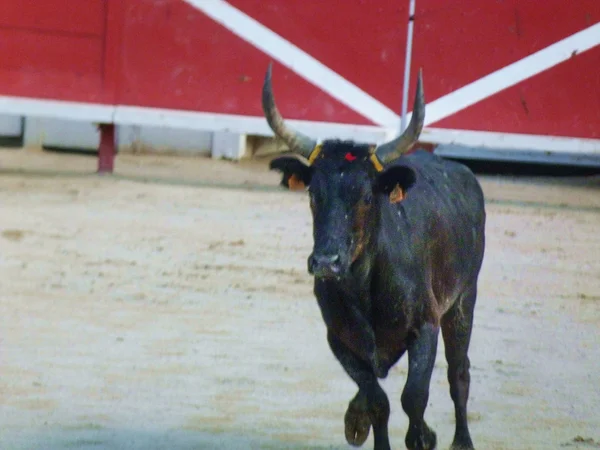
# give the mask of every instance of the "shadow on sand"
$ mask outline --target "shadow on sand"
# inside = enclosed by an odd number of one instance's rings
[[[303,444],[299,442],[291,443],[276,440],[268,437],[261,438],[254,433],[253,437],[229,433],[212,433],[179,429],[158,431],[154,430],[138,430],[116,429],[90,425],[89,427],[66,428],[62,427],[48,427],[47,430],[5,434],[0,439],[0,447],[5,450],[62,450],[66,449],[87,450],[280,450],[342,450],[348,448],[343,441],[334,446],[312,446]]]

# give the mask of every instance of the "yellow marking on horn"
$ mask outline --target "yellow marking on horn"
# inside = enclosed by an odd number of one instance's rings
[[[383,166],[379,160],[374,152],[370,154],[369,158],[376,170],[379,172],[383,171]]]
[[[319,155],[322,149],[322,144],[317,144],[311,153],[308,160],[309,164],[310,165],[314,164],[313,163]]]

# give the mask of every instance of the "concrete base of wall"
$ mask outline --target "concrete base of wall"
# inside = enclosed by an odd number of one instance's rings
[[[133,126],[118,126],[116,132],[117,147],[118,151],[143,151],[196,153],[210,154],[212,146],[212,133],[164,128],[160,128]],[[82,150],[97,151],[100,137],[99,131],[96,125],[91,123],[84,123],[58,119],[34,118],[25,118],[23,146],[35,147],[74,148]]]
[[[23,118],[16,116],[12,116],[0,114],[0,136],[9,138],[21,136],[23,131]]]
[[[237,160],[255,155],[268,155],[285,151],[287,146],[271,137],[249,136],[226,132],[209,132],[145,126],[116,126],[116,143],[118,152],[127,153],[151,153],[194,154],[221,159]],[[0,115],[0,138],[22,138],[22,145],[26,147],[43,147],[57,149],[97,152],[101,135],[96,124],[57,119]]]

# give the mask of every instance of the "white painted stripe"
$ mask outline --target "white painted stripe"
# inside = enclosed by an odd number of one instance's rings
[[[553,164],[563,164],[571,166],[579,166],[600,168],[600,159],[599,155],[590,155],[582,153],[544,152],[538,151],[516,150],[507,149],[477,148],[461,146],[452,146],[451,145],[437,147],[434,152],[439,155],[444,157],[459,158],[469,160],[490,160],[514,162]]]
[[[211,132],[226,132],[264,136],[274,136],[264,117],[257,117],[165,109],[129,106],[118,106],[115,115],[115,123],[126,125],[155,126],[197,130]],[[387,130],[377,126],[295,120],[287,120],[286,122],[295,129],[317,139],[325,139],[335,137],[342,139],[351,139],[357,142],[378,143],[384,142],[388,137]]]
[[[60,118],[70,120],[88,122],[97,122],[112,123],[115,110],[115,106],[110,105],[76,102],[56,100],[45,100],[33,98],[6,96],[0,96],[0,113],[13,115],[56,118]]]
[[[238,36],[275,59],[347,106],[377,124],[389,129],[396,128],[400,117],[384,105],[327,67],[310,55],[267,28],[259,22],[230,5],[225,0],[183,0],[203,12]],[[427,104],[425,122],[426,126],[450,116],[478,102],[550,68],[572,57],[573,52],[582,53],[600,44],[600,22],[551,45],[537,52],[487,75],[463,87]],[[406,118],[407,123],[413,114],[409,113]]]
[[[118,105],[114,106],[98,104],[15,97],[0,96],[0,114],[53,118],[92,123],[114,123],[118,125],[131,125],[173,128],[212,132],[227,132],[265,136],[274,136],[263,117],[221,114],[181,110]],[[427,127],[422,131],[421,140],[427,142],[513,150],[530,150],[540,152],[558,152],[600,155],[600,139],[590,139],[523,134],[432,128]],[[291,126],[318,139],[334,138],[351,139],[361,142],[378,144],[387,140],[397,133],[397,128],[385,128],[376,126],[294,120],[288,120]]]
[[[522,59],[490,74],[453,92],[427,104],[425,123],[426,126],[450,116],[478,102],[567,60],[573,56],[574,52],[582,53],[600,44],[600,22],[590,27],[572,35]]]
[[[0,96],[0,113],[12,116],[23,116],[61,119],[87,123],[114,123],[118,125],[132,125],[174,128],[212,132],[226,131],[244,134],[252,134],[266,136],[274,135],[263,117],[253,117],[182,110],[116,105],[118,106],[100,104],[6,96]],[[337,137],[341,139],[351,139],[360,142],[379,143],[385,141],[389,137],[388,130],[378,126],[289,120],[291,126],[318,139]]]
[[[386,127],[397,128],[399,116],[382,103],[365,92],[290,42],[286,40],[254,19],[222,0],[183,0],[187,3],[195,7],[230,31],[278,61],[343,104],[377,124]]]
[[[569,137],[523,134],[465,130],[455,129],[425,128],[422,133],[420,141],[441,144],[449,144],[462,145],[470,147],[482,147],[509,150],[528,150],[540,152],[559,152],[573,154],[592,154],[600,156],[600,139],[589,139]]]

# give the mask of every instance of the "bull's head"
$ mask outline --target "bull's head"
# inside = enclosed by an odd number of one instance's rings
[[[389,165],[411,149],[416,142],[423,127],[425,110],[421,72],[419,75],[412,117],[408,127],[401,136],[377,147],[346,141],[328,140],[319,144],[314,140],[287,127],[275,104],[271,81],[271,64],[264,80],[262,96],[262,105],[267,120],[274,133],[286,143],[297,156],[281,156],[271,161],[270,168],[283,172],[282,185],[293,190],[309,188],[311,210],[313,217],[314,249],[308,261],[309,272],[320,278],[342,278],[348,274],[353,263],[359,259],[368,246],[377,227],[379,218],[379,207],[384,202],[396,203],[403,200],[406,192],[415,181],[415,174],[410,168],[400,165]]]

